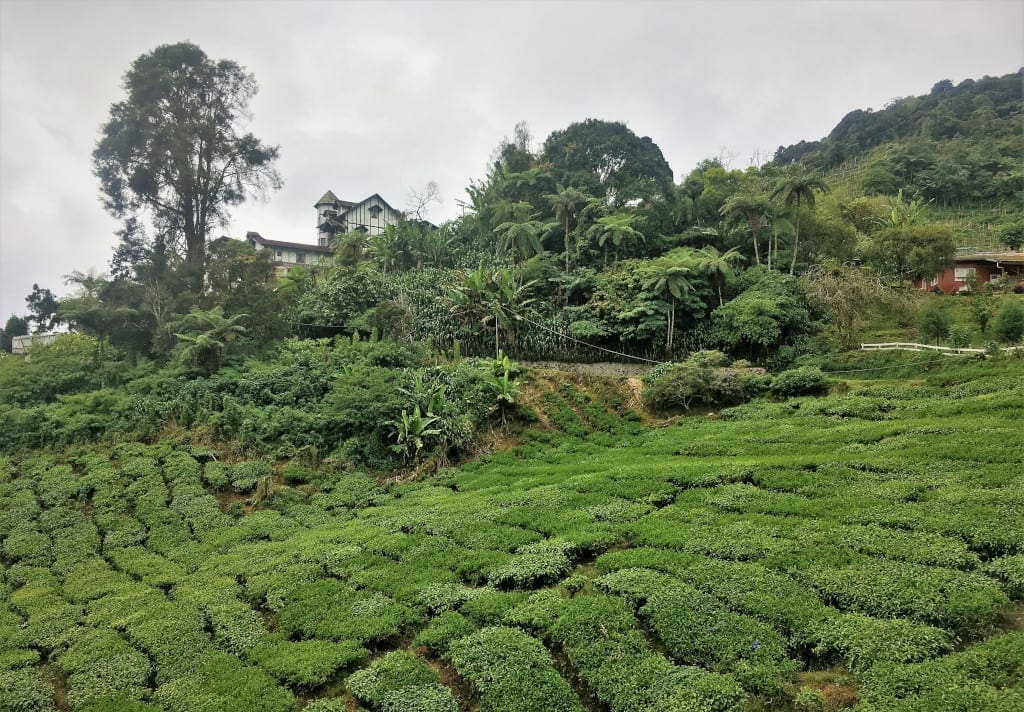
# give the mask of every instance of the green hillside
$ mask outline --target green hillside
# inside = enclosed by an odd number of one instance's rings
[[[777,150],[772,163],[781,167],[798,161],[823,173],[830,184],[852,198],[865,195],[895,196],[901,188],[907,196],[926,202],[928,218],[953,228],[962,246],[997,247],[999,226],[1019,217],[1024,207],[1024,92],[1022,70],[1005,76],[966,80],[955,86],[948,79],[935,84],[929,94],[895,99],[879,111],[856,109],[845,116],[828,136],[818,141],[803,141]]]
[[[945,367],[911,383],[850,381],[848,394],[745,405],[659,429],[641,425],[624,410],[610,410],[578,383],[551,375],[534,383],[533,401],[542,420],[516,448],[415,482],[382,484],[363,475],[250,461],[178,438],[15,457],[0,464],[0,534],[4,577],[0,592],[0,709],[133,710],[342,710],[645,711],[649,710],[840,709],[859,701],[858,710],[1012,710],[1023,705],[1024,639],[1019,629],[1024,580],[1024,479],[1020,467],[1019,413],[1024,404],[1019,362],[1006,360]],[[250,481],[274,472],[264,500],[244,500]]]

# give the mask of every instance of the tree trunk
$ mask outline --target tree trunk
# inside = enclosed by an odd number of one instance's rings
[[[564,237],[565,257],[565,270],[568,274],[570,270],[569,245],[569,240],[568,215],[566,215],[564,222],[564,227],[565,233]]]
[[[795,267],[798,251],[800,232],[800,198],[798,193],[796,204],[797,209],[793,251],[789,273],[792,276],[795,272]]]
[[[666,354],[671,357],[674,333],[675,309],[676,302],[674,296],[672,299],[668,322],[666,346]]]
[[[759,254],[759,231],[752,230],[753,244],[755,255],[756,264],[760,266],[761,262]]]

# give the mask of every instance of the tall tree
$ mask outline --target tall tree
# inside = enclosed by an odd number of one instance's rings
[[[579,211],[593,198],[587,192],[575,188],[558,185],[556,193],[546,196],[557,218],[562,224],[564,232],[565,267],[566,272],[570,271],[570,219],[578,217]]]
[[[142,214],[150,216],[155,239],[184,256],[189,286],[196,293],[202,290],[207,244],[213,226],[226,223],[229,207],[242,203],[247,197],[280,188],[281,180],[273,166],[279,148],[264,144],[251,133],[241,133],[240,125],[258,88],[253,76],[232,60],[212,61],[198,46],[186,42],[161,46],[137,58],[123,79],[126,99],[113,105],[92,158],[107,210],[128,223]]]
[[[771,204],[767,196],[739,193],[730,197],[721,207],[719,212],[724,217],[735,220],[740,219],[746,220],[751,235],[756,263],[761,264],[759,245],[761,231],[770,220],[771,210]]]
[[[623,123],[588,119],[551,134],[543,145],[541,160],[551,165],[556,178],[563,184],[584,187],[613,207],[620,207],[634,200],[649,200],[670,195],[673,185],[673,173],[659,147],[648,137],[639,137]]]
[[[670,301],[670,308],[668,316],[666,338],[666,353],[671,354],[673,343],[677,300],[682,298],[691,290],[691,284],[687,277],[692,273],[694,266],[691,262],[666,256],[658,260],[652,261],[648,269],[648,275],[642,287],[656,296]]]
[[[772,192],[770,198],[781,197],[785,205],[793,209],[795,217],[795,227],[793,249],[789,274],[794,275],[799,246],[800,228],[800,213],[802,204],[813,209],[815,202],[815,192],[828,193],[830,189],[826,182],[821,178],[813,174],[800,172],[782,180]]]
[[[518,256],[524,259],[543,252],[540,236],[542,224],[534,220],[522,222],[504,222],[493,231],[499,238],[499,249],[510,256],[514,262]]]
[[[7,321],[0,335],[0,349],[5,352],[10,353],[12,349],[12,343],[13,337],[28,335],[29,331],[29,323],[26,318],[15,315],[11,315]]]
[[[719,306],[724,305],[722,287],[734,281],[735,277],[734,266],[745,260],[736,247],[722,253],[712,246],[707,246],[696,254],[698,268],[708,276],[716,288],[719,298]]]
[[[28,319],[35,324],[35,333],[41,333],[51,330],[61,322],[58,312],[58,302],[50,289],[40,288],[38,284],[33,284],[32,292],[26,297],[29,312]]]
[[[616,260],[623,245],[629,242],[641,242],[645,239],[643,234],[634,227],[637,220],[636,216],[624,214],[615,214],[599,218],[595,224],[591,226],[587,233],[589,237],[596,237],[599,247],[605,249],[609,241],[615,248]],[[607,250],[605,250],[605,262],[607,262]]]

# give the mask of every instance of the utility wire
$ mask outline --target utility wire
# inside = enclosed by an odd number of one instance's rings
[[[534,321],[502,305],[498,305],[501,309],[526,322],[556,335],[560,337],[593,349],[612,354],[656,365],[660,365],[666,362],[645,358],[595,345],[557,331],[543,324]]]

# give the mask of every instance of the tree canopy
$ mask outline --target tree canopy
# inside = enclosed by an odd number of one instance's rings
[[[228,208],[282,184],[274,166],[279,148],[265,144],[252,134],[242,132],[240,125],[258,88],[254,76],[232,60],[212,60],[196,45],[184,42],[160,47],[137,58],[124,77],[125,99],[112,105],[93,155],[94,170],[100,181],[104,207],[116,217],[126,220],[126,234],[132,234],[140,215],[149,216],[154,244],[184,259],[190,287],[197,292],[202,286],[207,241],[214,226],[226,222]]]
[[[587,119],[551,134],[544,143],[540,158],[552,165],[556,177],[564,184],[580,187],[603,199],[610,205],[617,207],[637,199],[649,199],[672,194],[673,173],[659,148],[650,137],[639,137],[623,123],[591,119]]]

